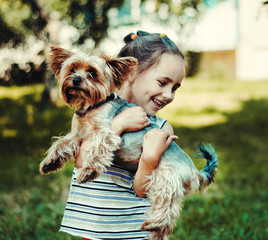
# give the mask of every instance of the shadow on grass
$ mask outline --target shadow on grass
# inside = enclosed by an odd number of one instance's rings
[[[24,96],[17,100],[6,98],[0,100],[0,136],[0,152],[1,156],[0,167],[1,181],[0,186],[1,190],[0,197],[0,239],[28,239],[26,240],[43,239],[75,239],[73,237],[57,233],[59,227],[66,201],[71,175],[73,165],[71,164],[58,173],[45,176],[41,176],[39,172],[39,164],[43,158],[52,141],[52,136],[57,136],[65,133],[70,130],[72,111],[65,107],[53,107],[46,109],[41,109],[38,100],[37,93]]]
[[[219,172],[216,178],[216,182],[206,193],[193,195],[186,199],[184,209],[170,240],[181,239],[265,239],[267,232],[268,217],[267,208],[267,162],[268,150],[267,146],[268,138],[268,100],[251,100],[245,102],[241,111],[231,114],[225,114],[228,120],[224,123],[196,129],[186,128],[176,128],[175,132],[180,138],[178,142],[182,148],[190,151],[199,142],[211,142],[218,153],[220,163]],[[66,107],[53,107],[41,110],[34,94],[25,96],[16,101],[6,98],[0,100],[0,132],[1,136],[0,143],[1,160],[0,165],[1,180],[0,185],[1,190],[0,199],[0,239],[76,239],[62,233],[57,233],[60,223],[68,192],[72,169],[71,164],[58,173],[47,176],[39,176],[39,164],[51,143],[51,137],[66,133],[70,129],[72,112]],[[195,160],[200,169],[205,162]]]
[[[196,129],[186,128],[179,128],[175,129],[175,133],[183,140],[180,145],[184,148],[190,149],[200,141],[205,142],[211,142],[217,151],[220,163],[216,179],[216,183],[210,187],[209,191],[201,195],[197,194],[186,199],[184,209],[170,240],[180,239],[264,239],[267,237],[268,213],[268,193],[267,189],[268,179],[267,175],[268,167],[267,159],[268,153],[267,142],[268,144],[268,99],[252,100],[244,102],[243,108],[238,112],[231,114],[225,114],[228,120],[224,123]],[[205,163],[199,163],[195,160],[200,170]]]

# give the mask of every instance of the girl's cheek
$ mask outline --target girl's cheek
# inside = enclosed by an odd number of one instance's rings
[[[168,104],[172,102],[174,99],[175,95],[173,93],[173,95],[169,101]]]

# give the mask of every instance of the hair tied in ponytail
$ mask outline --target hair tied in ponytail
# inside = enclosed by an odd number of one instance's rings
[[[134,34],[132,36],[131,34],[131,39],[134,41],[137,36],[138,38],[138,35]]]

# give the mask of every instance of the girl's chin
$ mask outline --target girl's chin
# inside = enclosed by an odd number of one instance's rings
[[[153,108],[145,110],[148,115],[152,116],[157,115],[155,114],[159,111],[156,109],[151,109]]]
[[[150,103],[144,107],[145,112],[149,115],[151,116],[156,115],[156,113],[162,108],[158,108],[160,107],[158,106],[152,101],[150,101]]]

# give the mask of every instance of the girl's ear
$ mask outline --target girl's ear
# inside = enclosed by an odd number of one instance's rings
[[[109,67],[112,71],[112,76],[115,87],[119,89],[125,81],[129,78],[130,74],[133,74],[136,67],[138,63],[138,61],[137,59],[132,57],[112,58],[105,57],[106,62]]]
[[[50,64],[50,68],[53,74],[57,76],[59,74],[62,67],[62,63],[67,59],[71,57],[73,54],[73,53],[65,49],[58,47],[51,47],[49,59]]]

